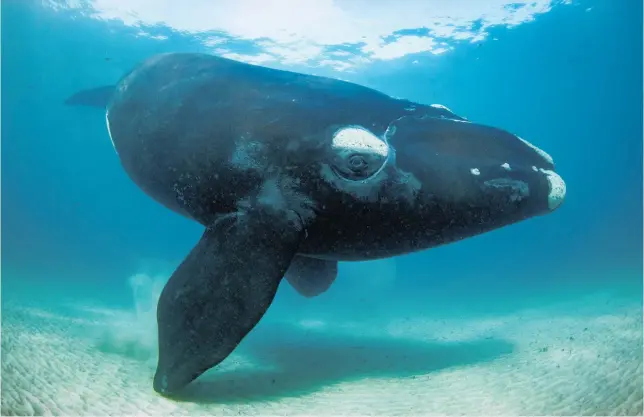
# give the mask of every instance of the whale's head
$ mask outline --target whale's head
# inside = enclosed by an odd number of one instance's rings
[[[404,116],[391,122],[385,133],[378,135],[362,125],[342,126],[333,132],[331,143],[333,159],[323,170],[323,178],[342,194],[342,209],[337,204],[326,216],[334,218],[350,229],[352,215],[357,228],[342,232],[344,239],[353,241],[341,247],[356,247],[369,258],[409,252],[459,240],[537,216],[548,214],[559,208],[565,198],[566,186],[562,178],[556,173],[553,159],[545,152],[519,137],[502,129],[469,122],[460,117]]]

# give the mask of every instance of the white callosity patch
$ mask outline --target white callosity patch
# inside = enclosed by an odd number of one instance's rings
[[[456,122],[460,122],[469,123],[469,121],[464,117],[460,115],[457,116],[452,110],[444,105],[440,104],[430,104],[429,106],[435,109],[442,110],[446,113],[439,116],[443,118],[448,118]],[[435,117],[434,115],[430,116],[428,114],[428,117]]]
[[[512,170],[511,169],[511,165],[510,167],[509,163],[505,163],[501,165],[502,168],[508,171]]]
[[[548,180],[550,189],[548,197],[548,206],[550,210],[553,210],[560,206],[564,200],[566,195],[566,185],[563,179],[556,173],[554,171],[541,169],[540,171],[547,175]]]
[[[105,116],[106,124],[108,135],[115,151],[118,155],[118,151],[116,149],[114,141],[111,134],[109,118],[109,112],[106,112]]]
[[[375,154],[385,158],[389,155],[389,146],[381,139],[367,130],[360,127],[346,127],[339,130],[334,136],[332,142],[332,146],[337,152],[357,153]]]
[[[550,164],[554,166],[554,162],[552,157],[547,153],[519,136],[516,137],[521,140],[524,143],[531,148],[537,153],[546,161]]]
[[[480,170],[477,168],[473,168],[471,169],[470,170],[471,174],[476,176],[480,175]]]
[[[430,108],[431,107],[439,109],[442,109],[447,111],[452,112],[449,108],[443,105],[439,104],[430,104]]]

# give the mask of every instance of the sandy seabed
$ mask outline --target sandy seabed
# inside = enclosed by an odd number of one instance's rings
[[[228,360],[192,384],[176,402],[153,393],[151,383],[155,362],[153,341],[138,336],[135,322],[125,313],[107,309],[80,307],[61,310],[3,304],[2,331],[2,386],[1,409],[3,415],[308,415],[643,415],[642,304],[635,299],[626,300],[599,293],[570,301],[504,315],[466,318],[405,317],[368,323],[322,319],[318,317],[299,317],[293,322],[264,320]]]

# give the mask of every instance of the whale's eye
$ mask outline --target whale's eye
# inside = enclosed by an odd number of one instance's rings
[[[363,157],[359,155],[354,155],[349,158],[349,167],[353,170],[358,172],[359,171],[367,167],[368,165],[364,157]]]
[[[343,178],[353,180],[362,180],[367,179],[378,172],[386,161],[389,153],[389,147],[386,142],[367,130],[360,127],[346,127],[337,131],[333,137],[332,146],[334,152],[333,165],[334,171]]]

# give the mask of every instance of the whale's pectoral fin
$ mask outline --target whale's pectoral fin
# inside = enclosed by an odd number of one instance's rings
[[[159,349],[159,358],[153,385],[155,390],[161,394],[170,395],[181,389],[204,372],[224,360],[258,322],[268,309],[276,293],[278,286],[297,250],[303,233],[303,226],[299,217],[294,213],[290,216],[265,210],[251,212],[241,212],[228,215],[206,229],[201,239],[173,274],[161,293],[157,310]]]
[[[65,100],[65,105],[76,106],[83,106],[105,108],[108,104],[116,89],[115,85],[109,85],[81,91],[77,92]]]
[[[285,277],[291,286],[300,294],[306,297],[314,297],[328,290],[336,278],[338,269],[337,262],[300,256],[296,256],[287,271]]]

